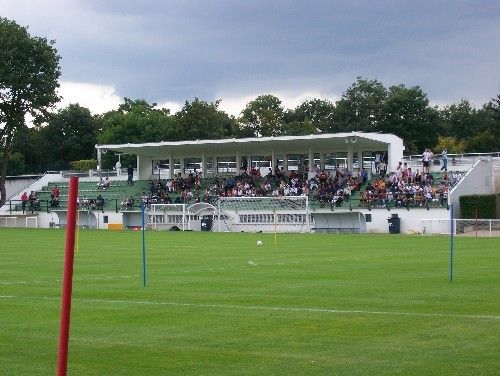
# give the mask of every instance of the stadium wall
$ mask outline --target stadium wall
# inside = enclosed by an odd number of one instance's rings
[[[455,217],[459,218],[460,208],[459,197],[464,195],[485,194],[491,194],[495,193],[495,181],[493,175],[492,163],[491,159],[483,159],[475,162],[471,169],[467,172],[457,184],[450,192],[449,197],[449,203],[454,205]]]
[[[436,219],[449,219],[451,213],[445,208],[433,208],[429,210],[422,208],[411,208],[410,210],[404,209],[392,209],[389,211],[384,209],[370,210],[372,211],[364,210],[362,212],[364,216],[371,215],[371,221],[366,221],[366,233],[389,233],[389,225],[388,220],[393,214],[397,214],[400,219],[400,226],[401,233],[420,233],[422,230],[422,219],[427,219],[431,218]]]
[[[42,176],[40,175],[25,175],[21,176],[7,176],[5,181],[6,195],[8,200],[15,196],[19,192],[30,187],[31,183],[32,184]]]

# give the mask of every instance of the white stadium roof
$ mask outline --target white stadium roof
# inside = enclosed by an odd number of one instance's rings
[[[96,145],[96,149],[102,151],[111,150],[118,152],[147,156],[155,158],[163,158],[169,154],[195,157],[203,154],[212,155],[235,155],[236,153],[257,155],[262,152],[264,156],[273,151],[277,153],[283,152],[294,153],[304,152],[310,149],[317,151],[347,151],[349,144],[358,150],[376,151],[381,150],[387,150],[388,145],[396,145],[404,150],[402,139],[391,134],[351,132],[349,133],[323,134],[315,135],[248,138],[235,139],[199,140],[172,142],[158,142],[135,144],[122,144]]]

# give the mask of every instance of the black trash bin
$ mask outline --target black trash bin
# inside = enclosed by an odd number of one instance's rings
[[[388,217],[389,229],[389,233],[394,234],[399,234],[400,232],[400,219],[398,216],[398,214],[393,214],[389,219]]]
[[[201,231],[211,231],[213,222],[213,220],[211,216],[203,216],[201,220]]]

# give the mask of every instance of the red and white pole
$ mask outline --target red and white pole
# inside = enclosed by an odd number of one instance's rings
[[[74,253],[77,204],[78,188],[78,177],[70,177],[69,186],[68,207],[66,233],[66,243],[62,293],[62,302],[60,328],[58,360],[58,365],[57,376],[66,376],[67,372],[67,367],[70,321],[71,307],[72,285]]]

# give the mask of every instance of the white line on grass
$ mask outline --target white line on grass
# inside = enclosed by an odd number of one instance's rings
[[[478,319],[486,319],[499,320],[500,316],[496,315],[476,315],[458,314],[436,313],[405,312],[391,311],[352,310],[347,310],[323,308],[293,307],[257,306],[245,306],[239,305],[217,304],[193,303],[165,302],[145,301],[123,300],[93,299],[85,298],[73,298],[73,301],[77,302],[96,303],[117,304],[147,305],[160,306],[173,306],[186,307],[209,308],[217,308],[232,309],[249,310],[295,312],[329,313],[336,314],[349,314],[372,315],[403,316],[432,317],[455,318]],[[0,298],[18,298],[48,300],[60,300],[60,297],[10,296],[0,296]]]

